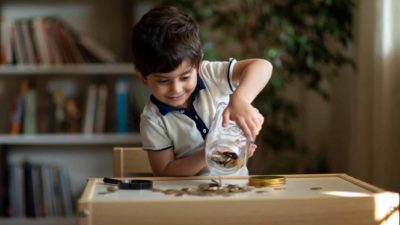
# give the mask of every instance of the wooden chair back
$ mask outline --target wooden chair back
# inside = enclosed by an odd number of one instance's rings
[[[144,176],[152,176],[152,170],[148,159],[147,154],[142,148],[138,147],[113,147],[113,177],[121,177]]]

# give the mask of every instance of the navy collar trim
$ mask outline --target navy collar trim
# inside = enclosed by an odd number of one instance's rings
[[[158,108],[161,114],[164,115],[168,114],[169,112],[178,111],[184,112],[187,110],[184,108],[179,108],[168,105],[160,101],[153,96],[155,95],[152,95],[151,94],[150,99]],[[199,94],[199,92],[203,89],[205,89],[205,86],[203,80],[199,77],[201,76],[197,75],[197,84],[195,89],[193,93],[192,93],[190,105],[192,105],[194,100]],[[192,107],[187,107],[190,108]]]

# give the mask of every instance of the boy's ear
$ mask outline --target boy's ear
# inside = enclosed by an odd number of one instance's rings
[[[144,77],[140,71],[135,68],[134,71],[134,73],[138,78],[143,85],[147,85],[147,81],[145,77]]]

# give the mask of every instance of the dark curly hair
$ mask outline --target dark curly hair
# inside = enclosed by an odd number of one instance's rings
[[[167,73],[176,69],[184,60],[188,60],[194,66],[198,69],[202,58],[202,54],[201,45],[199,37],[199,29],[197,23],[189,16],[179,11],[177,8],[169,6],[161,6],[153,9],[146,13],[133,28],[131,40],[133,62],[137,70],[145,77],[152,73]]]

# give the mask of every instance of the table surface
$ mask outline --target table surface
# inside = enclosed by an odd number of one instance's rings
[[[182,201],[205,200],[246,200],[264,199],[313,198],[330,198],[353,197],[360,197],[371,196],[377,192],[355,182],[351,182],[349,179],[345,179],[341,176],[318,176],[306,177],[302,176],[298,177],[286,177],[286,184],[278,187],[270,187],[254,188],[249,192],[239,193],[235,193],[229,196],[223,196],[219,195],[213,196],[199,196],[185,195],[181,196],[167,195],[163,193],[150,190],[118,190],[115,192],[104,194],[110,185],[102,183],[100,178],[92,191],[90,198],[93,203],[98,202],[129,201]],[[180,189],[186,187],[196,187],[200,184],[212,183],[210,178],[198,179],[178,179],[153,180],[153,188],[164,189]],[[222,180],[222,185],[235,184],[245,187],[248,183],[248,178],[241,178],[233,179],[225,176]]]

